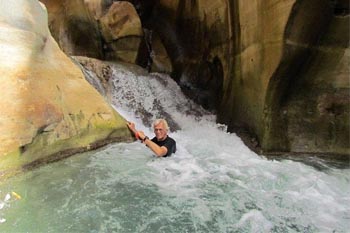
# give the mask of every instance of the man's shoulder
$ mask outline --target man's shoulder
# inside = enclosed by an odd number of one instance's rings
[[[176,143],[176,141],[172,138],[168,136],[166,140],[168,140],[174,143]]]
[[[152,138],[151,141],[152,141],[159,145],[162,144],[160,145],[169,144],[176,144],[176,141],[172,138],[168,136],[167,136],[165,140],[163,141],[158,141],[156,137]]]
[[[166,140],[164,141],[166,141],[165,144],[168,150],[168,152],[167,152],[166,156],[170,156],[171,154],[176,152],[176,141],[172,138],[168,136]]]

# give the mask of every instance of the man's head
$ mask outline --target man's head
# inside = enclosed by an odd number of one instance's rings
[[[161,141],[165,139],[169,130],[169,127],[167,121],[164,119],[156,119],[153,124],[153,127],[155,135],[157,139],[157,140]]]

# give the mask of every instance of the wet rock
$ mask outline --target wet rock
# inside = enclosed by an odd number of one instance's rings
[[[0,28],[0,46],[3,57],[0,63],[0,69],[2,76],[1,89],[3,90],[0,105],[1,112],[0,117],[0,139],[1,143],[0,150],[0,175],[14,173],[20,170],[28,164],[55,160],[63,155],[67,156],[78,151],[88,150],[112,141],[120,141],[131,140],[130,133],[125,124],[125,120],[114,111],[84,78],[83,74],[79,69],[59,48],[48,29],[47,14],[45,7],[36,1],[21,0],[17,1],[1,1]]]

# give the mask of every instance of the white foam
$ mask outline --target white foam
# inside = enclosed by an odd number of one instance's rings
[[[200,200],[193,211],[198,218],[205,220],[210,218],[210,214],[204,215],[199,210],[207,208],[207,204],[199,197],[204,196],[210,186],[207,184],[212,182],[235,187],[230,193],[221,193],[217,198],[224,200],[231,197],[232,193],[243,195],[242,202],[249,202],[250,197],[262,211],[255,209],[243,214],[236,227],[248,227],[253,232],[265,232],[270,230],[272,226],[271,220],[278,222],[289,218],[294,219],[302,226],[323,229],[336,229],[340,222],[345,223],[343,219],[349,217],[349,206],[347,193],[349,193],[349,180],[342,180],[335,177],[331,174],[327,174],[300,163],[291,161],[270,161],[259,156],[248,149],[236,135],[225,132],[226,127],[215,123],[215,116],[208,113],[184,97],[176,83],[165,76],[161,75],[145,77],[136,76],[130,73],[114,70],[122,93],[114,95],[116,108],[123,110],[127,117],[137,121],[141,126],[140,116],[133,111],[140,106],[156,115],[161,112],[154,111],[154,103],[160,106],[181,126],[181,130],[170,135],[177,141],[178,151],[171,158],[148,161],[147,165],[153,170],[152,182],[159,187],[162,192],[190,200],[195,199]],[[224,209],[226,214],[230,216],[232,208]],[[284,213],[287,208],[291,209],[291,213]],[[146,131],[148,126],[143,126]],[[149,129],[146,133],[152,133]]]
[[[113,69],[116,76],[112,80],[118,89],[113,94],[114,107],[127,119],[136,123],[138,129],[142,130],[149,136],[153,135],[150,125],[142,120],[145,113],[148,122],[165,112],[182,129],[169,134],[177,141],[177,152],[169,158],[152,158],[152,152],[139,142],[113,144],[95,152],[90,152],[93,156],[75,156],[61,163],[54,163],[53,170],[49,168],[36,171],[34,178],[23,181],[23,187],[30,187],[28,196],[33,206],[37,205],[48,211],[54,209],[49,204],[42,206],[42,193],[51,197],[65,190],[66,197],[56,196],[60,204],[55,211],[64,219],[71,219],[70,213],[82,213],[78,220],[84,217],[86,210],[98,209],[98,216],[102,215],[106,225],[97,220],[98,229],[117,232],[121,231],[150,232],[161,231],[157,224],[163,227],[170,225],[175,228],[168,228],[168,232],[189,229],[199,232],[267,232],[271,231],[292,232],[346,232],[350,227],[350,169],[330,169],[321,171],[301,163],[288,160],[280,161],[268,160],[249,150],[236,135],[226,132],[226,127],[215,123],[215,117],[185,98],[175,83],[166,76],[138,76],[125,69]],[[23,219],[30,218],[25,211],[15,211]],[[42,184],[41,176],[50,187],[49,191]],[[134,219],[141,223],[136,230]],[[9,223],[13,216],[5,216]],[[59,231],[60,223],[53,231]],[[86,227],[82,232],[92,229]],[[125,228],[128,221],[132,223]],[[6,209],[4,205],[1,214]]]
[[[242,228],[244,227],[249,229],[251,233],[252,232],[268,232],[272,227],[273,226],[270,221],[267,220],[261,212],[261,211],[256,210],[252,210],[247,213],[243,214],[243,215],[235,227]]]
[[[10,200],[11,199],[11,195],[9,193],[7,194],[6,195],[4,199],[4,202],[6,202]]]

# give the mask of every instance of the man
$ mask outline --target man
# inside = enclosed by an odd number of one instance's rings
[[[154,121],[153,126],[155,137],[150,140],[142,131],[137,131],[135,127],[135,124],[131,122],[127,122],[127,125],[129,128],[133,133],[137,139],[139,139],[146,145],[155,153],[157,157],[166,157],[171,155],[171,154],[176,152],[176,141],[167,135],[169,130],[169,127],[165,119],[158,119]]]

